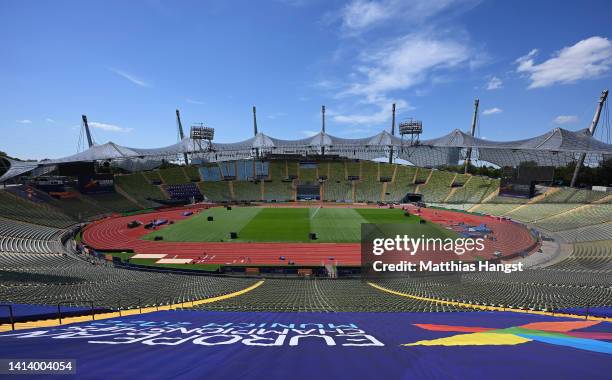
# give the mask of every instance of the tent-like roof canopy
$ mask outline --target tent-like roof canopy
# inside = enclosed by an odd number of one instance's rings
[[[457,129],[444,136],[421,141],[417,144],[411,144],[408,140],[392,135],[386,131],[365,138],[347,139],[320,132],[310,137],[294,140],[279,139],[260,133],[248,139],[232,143],[213,143],[185,138],[174,144],[164,147],[147,149],[126,147],[110,142],[92,147],[79,153],[58,159],[24,163],[10,160],[10,169],[0,178],[0,182],[24,173],[38,166],[46,166],[72,162],[93,161],[107,161],[148,162],[147,166],[151,166],[151,162],[187,154],[202,160],[211,162],[254,158],[258,154],[293,154],[311,155],[320,154],[324,147],[326,154],[338,155],[346,158],[371,159],[388,156],[392,149],[395,156],[419,166],[433,167],[444,165],[456,165],[468,149],[472,148],[474,159],[480,159],[501,166],[515,166],[524,161],[535,161],[542,165],[562,166],[575,160],[582,153],[586,153],[594,163],[612,155],[612,145],[600,141],[591,136],[587,130],[571,131],[560,128],[556,128],[546,133],[529,139],[510,141],[494,141],[478,138]]]

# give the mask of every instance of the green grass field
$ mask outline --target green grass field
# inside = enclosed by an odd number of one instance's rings
[[[316,243],[333,242],[360,242],[361,223],[374,223],[381,224],[394,223],[410,225],[407,234],[414,237],[424,236],[429,237],[456,237],[455,233],[432,223],[419,224],[420,219],[414,215],[406,217],[401,209],[361,209],[339,208],[282,208],[236,207],[229,211],[221,207],[216,207],[204,211],[190,218],[162,228],[143,237],[143,239],[153,240],[155,236],[162,236],[164,241],[179,242],[308,242]],[[309,240],[309,232],[317,233],[317,241]],[[230,232],[238,232],[238,239],[230,239]],[[207,221],[207,216],[213,216],[214,221]]]

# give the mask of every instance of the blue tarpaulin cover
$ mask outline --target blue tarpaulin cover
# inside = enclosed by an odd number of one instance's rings
[[[158,378],[219,379],[412,379],[418,378],[503,379],[553,378],[609,379],[612,368],[612,323],[506,312],[421,313],[248,313],[187,311],[164,311],[155,313],[48,328],[0,333],[0,358],[48,358],[77,359],[77,377],[96,379],[154,379]]]

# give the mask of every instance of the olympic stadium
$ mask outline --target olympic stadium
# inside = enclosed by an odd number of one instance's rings
[[[393,121],[390,129],[359,139],[340,138],[326,132],[324,106],[319,134],[304,139],[286,140],[270,137],[259,129],[253,107],[253,137],[234,143],[216,143],[213,128],[193,124],[187,133],[176,110],[178,143],[159,148],[126,147],[110,142],[96,144],[83,115],[82,133],[88,148],[73,155],[36,162],[0,157],[0,350],[3,358],[35,357],[74,360],[82,378],[277,378],[287,376],[303,378],[427,377],[432,378],[531,378],[537,376],[604,378],[609,374],[612,343],[612,189],[609,182],[593,185],[589,172],[610,173],[612,145],[594,138],[596,128],[609,128],[605,90],[597,102],[591,127],[577,132],[559,128],[517,141],[494,141],[477,137],[478,101],[474,104],[471,131],[456,129],[439,138],[421,139],[423,123],[417,120]],[[466,249],[459,254],[424,250],[410,256],[409,261],[475,264],[466,271],[417,270],[393,275],[370,275],[363,226],[397,226],[409,238],[482,239],[483,249]],[[511,273],[472,269],[483,262],[524,268]]]

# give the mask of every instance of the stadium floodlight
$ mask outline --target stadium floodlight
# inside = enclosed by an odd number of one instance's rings
[[[213,152],[214,150],[212,145],[212,141],[214,137],[214,128],[204,126],[203,122],[191,126],[190,131],[190,137],[193,143],[193,150],[201,152]]]
[[[196,140],[205,140],[212,141],[214,137],[214,128],[209,127],[205,127],[202,123],[198,125],[194,125],[191,127],[190,134],[191,139]]]
[[[401,136],[402,142],[402,146],[401,150],[403,153],[404,139],[405,134],[410,136],[410,146],[419,145],[419,137],[423,130],[422,123],[420,120],[408,119],[408,120],[400,122],[399,127],[399,132]]]
[[[400,135],[416,135],[421,134],[423,129],[422,126],[422,122],[418,120],[409,119],[409,120],[401,122],[400,121],[399,127],[399,131]]]

